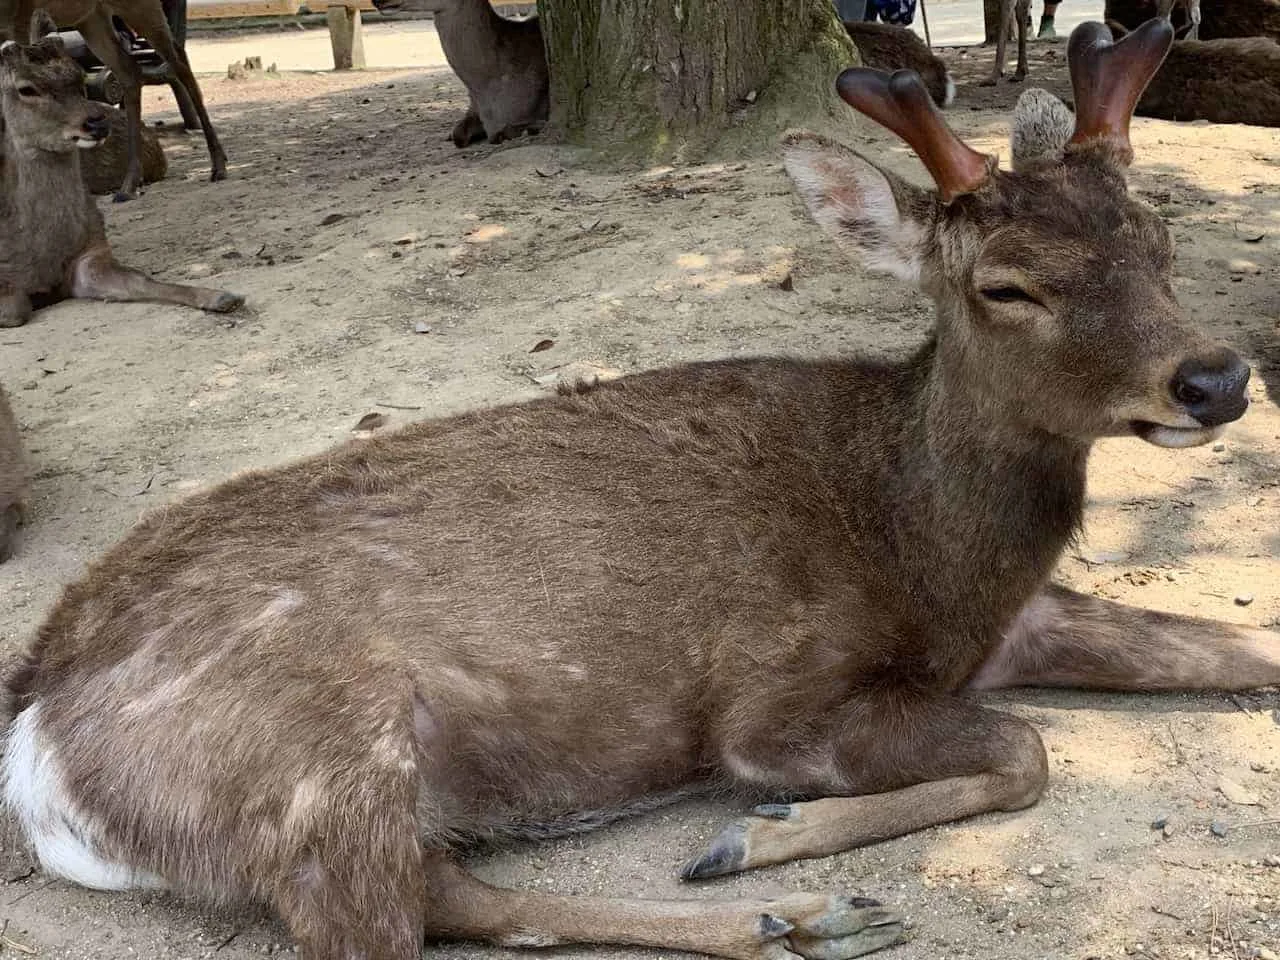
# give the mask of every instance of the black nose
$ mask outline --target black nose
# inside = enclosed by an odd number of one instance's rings
[[[1208,358],[1198,358],[1185,361],[1179,366],[1170,384],[1172,396],[1189,414],[1206,427],[1221,425],[1235,420],[1242,416],[1248,405],[1246,389],[1250,375],[1250,368],[1231,350],[1223,350],[1218,355]]]
[[[90,116],[84,122],[83,127],[85,132],[95,139],[105,139],[109,133],[110,127],[108,118],[105,116]]]

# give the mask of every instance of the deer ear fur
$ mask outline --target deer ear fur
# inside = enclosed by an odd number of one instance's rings
[[[878,167],[845,147],[814,134],[798,133],[786,137],[783,163],[811,216],[839,245],[860,259],[868,269],[886,272],[918,285],[926,241],[935,222],[939,200],[934,192],[921,189]]]

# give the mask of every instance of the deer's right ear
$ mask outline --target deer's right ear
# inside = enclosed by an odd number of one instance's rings
[[[858,256],[869,269],[884,271],[915,284],[919,281],[925,243],[936,218],[938,206],[937,196],[879,168],[847,148],[814,134],[791,134],[785,140],[784,165],[814,220],[835,238],[842,247]]]

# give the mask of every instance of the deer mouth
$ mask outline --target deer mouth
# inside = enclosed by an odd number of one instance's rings
[[[1146,421],[1136,420],[1130,422],[1130,427],[1134,435],[1147,442],[1160,447],[1169,448],[1186,448],[1205,444],[1214,440],[1222,434],[1225,425],[1209,426],[1177,427]]]

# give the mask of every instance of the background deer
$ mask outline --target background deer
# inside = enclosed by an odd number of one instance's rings
[[[925,42],[912,30],[898,26],[867,21],[844,21],[844,27],[858,51],[861,62],[866,67],[892,72],[899,69],[908,69],[919,75],[934,102],[940,107],[946,107],[954,100],[956,88],[944,62],[934,54]]]
[[[113,0],[109,3],[98,0],[0,0],[0,31],[8,29],[15,40],[30,21],[38,3],[59,26],[77,29],[92,52],[122,83],[129,134],[126,172],[115,196],[119,201],[133,198],[144,181],[141,100],[143,81],[139,66],[122,47],[111,21],[112,15],[119,16],[133,29],[144,36],[168,65],[189,96],[203,130],[211,162],[211,180],[220,181],[226,177],[226,156],[210,119],[184,50],[175,43],[160,0]]]
[[[84,99],[82,69],[64,53],[61,39],[45,35],[55,28],[42,13],[33,16],[31,45],[7,41],[0,48],[0,98],[4,119],[3,167],[0,171],[0,207],[4,211],[6,230],[0,236],[0,327],[20,326],[29,320],[33,307],[69,298],[123,301],[152,300],[220,312],[235,310],[244,298],[224,291],[159,282],[115,262],[106,239],[102,217],[81,176],[78,151],[98,146],[110,130],[104,107]]]
[[[13,551],[18,527],[22,520],[27,491],[26,472],[18,428],[4,391],[0,387],[0,564],[8,559]]]
[[[403,10],[432,13],[441,45],[449,64],[469,92],[469,110],[455,126],[450,137],[459,149],[486,138],[492,144],[541,130],[549,115],[549,77],[543,40],[537,17],[514,21],[496,14],[488,0],[373,0],[380,11]]]
[[[1005,73],[1007,40],[1016,20],[1017,33],[1017,60],[1015,72],[1010,79],[1014,82],[1021,82],[1028,74],[1027,45],[1028,22],[1030,7],[1030,0],[1001,0],[996,46],[996,55],[991,74],[978,84],[982,86],[994,86]]]
[[[756,960],[854,957],[894,941],[902,930],[893,912],[864,899],[813,894],[734,902],[617,900],[495,889],[458,866],[455,852],[478,840],[580,830],[686,790],[724,786],[769,803],[729,827],[683,871],[691,879],[847,849],[954,819],[1033,805],[1047,782],[1046,752],[1030,723],[970,701],[967,688],[1035,684],[1125,689],[1243,688],[1280,682],[1280,634],[1121,606],[1050,584],[1051,571],[1082,519],[1086,461],[1095,438],[1123,434],[1173,448],[1206,442],[1245,412],[1248,367],[1187,325],[1171,294],[1171,238],[1158,215],[1126,195],[1130,111],[1170,44],[1169,24],[1156,20],[1113,47],[1102,24],[1083,26],[1071,40],[1076,120],[1054,99],[1015,117],[1015,171],[1006,172],[956,139],[914,76],[850,69],[837,82],[846,101],[903,136],[924,160],[938,190],[919,188],[837,144],[803,133],[788,139],[785,164],[815,219],[868,264],[921,285],[937,302],[937,333],[906,361],[754,359],[685,365],[513,405],[433,421],[230,482],[152,515],[68,589],[6,681],[12,723],[2,769],[7,800],[48,871],[95,888],[163,887],[203,898],[266,901],[282,915],[307,960],[412,960],[427,934],[532,946],[578,941],[637,944]]]

